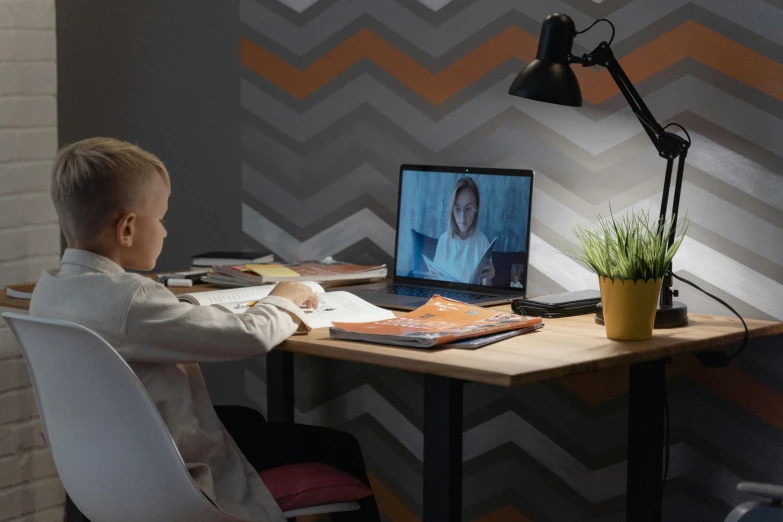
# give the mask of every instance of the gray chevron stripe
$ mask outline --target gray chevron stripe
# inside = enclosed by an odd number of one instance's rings
[[[303,412],[296,408],[295,413],[296,422],[305,424],[326,425],[337,425],[345,423],[363,414],[368,413],[387,431],[421,462],[423,458],[423,443],[421,430],[415,426],[383,397],[368,385],[365,384],[333,400],[322,404],[313,410]],[[246,395],[251,398],[266,409],[266,387],[263,382],[250,372],[245,373],[245,383]],[[350,400],[345,399],[350,395]]]
[[[680,393],[672,394],[670,404],[672,408],[671,415],[674,440],[681,440],[688,448],[699,448],[712,461],[729,464],[738,474],[751,475],[768,480],[775,480],[780,471],[780,457],[783,457],[783,441],[781,441],[780,431],[767,425],[761,430],[755,429],[766,423],[753,417],[747,412],[716,399],[714,395],[696,391],[696,393]],[[742,445],[737,445],[736,440],[744,441]]]
[[[292,8],[279,0],[257,0],[261,3],[268,9],[273,11],[277,14],[293,22],[300,21],[300,22],[317,17],[325,10],[339,1],[337,0],[318,0],[313,3],[306,9],[300,11]],[[309,4],[312,0],[306,0]]]
[[[611,13],[612,13],[621,7],[631,2],[633,0],[591,0],[587,1],[583,0],[563,0],[567,3],[574,9],[577,9],[589,16],[595,19],[609,17]]]
[[[685,58],[635,84],[638,91],[645,99],[654,92],[683,77],[691,76],[755,107],[779,119],[783,119],[783,104],[777,99],[741,81],[731,77],[693,58]],[[579,112],[594,121],[601,121],[607,114],[616,112],[628,106],[626,100],[618,94],[597,105],[585,103]],[[783,50],[780,57],[783,63]]]
[[[367,239],[364,239],[345,248],[337,252],[335,256],[336,259],[349,259],[359,264],[372,265],[381,264],[385,264],[390,267],[393,266],[393,257],[384,251],[374,243]]]
[[[283,215],[297,227],[302,228],[322,219],[335,209],[343,206],[362,195],[369,194],[396,215],[397,187],[381,174],[368,165],[361,166],[335,181],[323,190],[301,201],[282,189],[272,181],[245,163],[242,163],[242,186],[245,191],[274,210]]]
[[[687,214],[690,220],[703,228],[721,236],[766,259],[764,266],[775,271],[774,279],[780,279],[783,268],[783,230],[735,206],[688,182],[684,182],[681,207]],[[585,215],[578,214],[541,189],[535,188],[534,193],[533,217],[551,227],[562,237],[574,241],[571,234],[573,219],[583,224],[587,222]],[[634,206],[638,208],[650,208],[653,215],[657,214],[660,196],[659,190],[646,201],[634,200]],[[599,213],[608,214],[608,205],[601,205],[589,212],[587,216],[594,216]],[[751,237],[745,233],[746,230],[760,230],[760,235]],[[615,213],[623,207],[615,204]],[[568,212],[567,218],[562,212]]]
[[[536,267],[528,266],[528,285],[527,296],[538,296],[564,292],[567,291],[565,288],[535,268]]]
[[[403,161],[439,164],[453,163],[516,166],[517,154],[524,165],[551,176],[582,196],[596,186],[594,173],[602,173],[612,166],[625,172],[617,181],[630,181],[630,187],[648,176],[637,167],[629,168],[627,162],[640,158],[649,163],[659,162],[646,135],[640,134],[597,156],[593,156],[527,115],[508,109],[438,153],[432,153],[417,143],[402,129],[371,109],[362,107],[303,144],[292,144],[290,139],[272,127],[256,120],[264,129],[262,133],[247,123],[242,128],[243,145],[248,154],[259,159],[254,162],[265,168],[279,163],[286,179],[292,171],[296,182],[321,188],[325,178],[357,166],[356,162],[333,165],[339,160],[362,153],[369,160],[381,155],[388,167],[375,163],[376,169],[396,180],[398,164]],[[768,184],[780,178],[774,173],[783,171],[783,158],[712,123],[687,112],[676,116],[678,120],[703,138],[695,140],[689,160],[709,167],[712,174],[746,192],[753,189],[747,178],[754,180],[760,176]],[[726,172],[708,156],[714,153],[726,158],[740,174],[736,176]],[[655,165],[656,178],[660,177],[663,165]],[[605,194],[607,187],[599,183],[601,195]],[[307,174],[299,175],[297,169],[307,170]],[[366,147],[376,155],[362,152]]]
[[[689,280],[708,292],[719,297],[728,303],[744,317],[748,317],[756,319],[773,321],[780,320],[755,304],[750,300],[746,301],[739,297],[734,295],[726,290],[723,285],[708,278],[699,267],[684,267],[675,261],[673,266],[677,275]],[[722,305],[687,285],[677,282],[674,287],[680,290],[678,300],[688,305],[689,309],[695,312],[716,315],[727,315],[732,314]],[[742,284],[742,277],[737,275],[729,275],[736,281],[731,281],[732,285]],[[775,298],[773,289],[773,294],[772,298]],[[736,278],[740,280],[738,284]]]
[[[309,412],[325,402],[331,401],[364,384],[368,384],[380,394],[417,427],[421,428],[423,412],[423,375],[393,369],[332,360],[323,358],[304,357],[296,359],[307,361],[309,366],[305,368],[295,364],[294,375],[296,386],[295,400],[298,408],[304,412]],[[265,366],[263,358],[259,358],[246,368],[258,380],[265,383]]]
[[[400,163],[404,161],[418,164],[427,163],[404,147],[393,137],[370,122],[351,122],[345,129],[333,129],[331,140],[327,139],[322,143],[313,143],[311,152],[306,154],[302,151],[292,150],[265,133],[248,124],[242,125],[242,142],[244,155],[259,169],[275,169],[279,175],[277,180],[283,188],[290,191],[297,190],[300,195],[308,196],[325,189],[333,179],[364,164],[370,165],[377,171],[385,175],[390,182],[397,183]],[[311,191],[303,194],[304,189]]]
[[[382,223],[393,229],[396,224],[396,216],[394,211],[390,211],[382,204],[369,195],[361,194],[342,205],[334,208],[326,213],[320,220],[311,222],[301,228],[292,222],[292,215],[283,209],[275,209],[254,198],[252,194],[246,193],[245,201],[247,205],[263,216],[277,225],[280,230],[298,241],[303,242],[321,233],[327,228],[338,227],[345,221],[350,224],[354,216],[361,213],[370,213]],[[341,251],[354,246],[355,242],[343,244]],[[339,229],[333,228],[333,232]],[[363,239],[358,237],[357,241]]]
[[[536,185],[547,184],[548,191],[584,216],[593,216],[600,211],[605,211],[605,202],[608,197],[619,207],[628,206],[658,193],[662,184],[662,165],[642,166],[658,161],[650,154],[634,155],[611,170],[598,173],[587,171],[576,162],[565,160],[557,151],[528,138],[527,134],[515,129],[500,129],[475,145],[475,154],[496,149],[500,151],[515,150],[519,155],[499,161],[497,157],[487,156],[476,158],[473,148],[467,149],[464,156],[427,158],[430,163],[482,164],[516,168],[528,166],[539,172]],[[744,191],[753,191],[766,200],[775,195],[767,197],[753,188],[759,185],[756,180],[768,177],[773,183],[783,179],[765,168],[703,137],[697,137],[692,159],[698,163],[703,155],[712,163],[711,154],[720,155],[733,163],[733,169],[726,171],[716,164],[714,169],[706,166],[716,176]],[[335,148],[345,148],[346,164],[325,165],[327,158],[319,154],[330,150],[326,146],[306,161],[314,171],[296,178],[306,178],[310,182],[302,185],[288,183],[283,187],[288,191],[308,196],[313,193],[307,190],[328,185],[325,181],[338,179],[343,172],[358,168],[365,156],[349,148],[351,140],[374,135],[375,131],[373,125],[361,125],[347,137],[339,139]],[[783,213],[769,212],[754,198],[744,198],[733,189],[721,188],[722,184],[695,168],[689,168],[687,178],[693,184],[737,205],[744,210],[772,223],[783,222]],[[263,140],[255,140],[246,145],[264,156],[273,155],[276,149],[265,147]],[[398,160],[375,167],[396,179]],[[385,135],[381,135],[369,142],[372,147],[381,146],[378,142]],[[551,173],[559,178],[550,182],[545,173]],[[324,168],[318,172],[315,166],[320,163]],[[281,172],[277,179],[287,181]]]
[[[294,238],[275,224],[245,204],[242,204],[242,231],[286,260],[305,259],[322,259],[348,247],[362,239],[368,238],[390,255],[393,255],[395,236],[394,229],[366,209],[360,211],[336,225],[328,228],[307,240],[301,242]]]
[[[300,56],[311,52],[331,39],[338,31],[364,14],[371,16],[431,56],[438,56],[457,46],[468,36],[512,11],[522,11],[528,17],[539,22],[553,12],[568,12],[579,28],[587,27],[593,20],[558,0],[543,3],[532,0],[487,0],[473,3],[435,28],[392,0],[376,0],[370,3],[359,0],[342,0],[321,12],[317,18],[299,26],[252,0],[240,0],[240,18],[243,23]],[[697,5],[781,45],[783,40],[778,29],[783,22],[781,11],[760,0],[745,0],[742,7],[731,0],[695,0]],[[612,19],[617,29],[615,41],[619,43],[689,3],[689,0],[659,0],[653,4],[637,0],[612,13]],[[578,44],[591,49],[606,37],[602,31],[592,31],[579,37]]]
[[[531,466],[530,462],[513,449],[509,448],[511,455],[505,458],[500,455],[493,456],[493,462],[463,481],[463,491],[465,496],[470,495],[471,503],[478,503],[489,499],[498,494],[499,488],[514,493],[516,498],[523,498],[534,513],[546,514],[544,518],[536,520],[596,520],[592,517],[604,515],[613,511],[608,502],[593,504],[551,476],[551,471],[538,465]],[[535,495],[525,494],[535,490]]]
[[[690,183],[685,183],[683,207],[687,209],[692,220],[711,235],[700,234],[700,238],[714,238],[724,247],[719,250],[732,252],[732,257],[739,260],[747,266],[777,281],[781,281],[781,269],[778,264],[783,258],[782,241],[768,240],[782,235],[782,230],[729,203],[715,197]],[[534,215],[541,223],[547,223],[558,218],[561,204],[537,188]],[[331,197],[311,196],[312,201],[323,201],[323,208],[319,208],[314,202],[300,204],[305,208],[293,213],[300,220],[294,224],[300,228],[325,216],[328,201],[340,201]],[[266,191],[267,199],[263,200],[264,185],[254,186],[251,181],[247,181],[249,175],[246,171],[246,190],[268,204],[282,216],[289,203],[278,191]],[[660,183],[656,181],[648,184],[647,194],[636,193],[630,197],[629,204],[636,203],[642,198],[651,197],[650,205],[657,206]],[[358,207],[350,207],[345,201],[340,205],[332,205],[337,208],[342,207],[338,215],[328,217],[328,225],[359,210],[366,203],[357,201]],[[597,213],[606,212],[605,203],[597,206],[579,210],[582,216],[593,216]],[[390,188],[385,199],[380,199],[391,211],[396,204],[396,190]],[[720,243],[720,236],[727,238],[747,250],[744,256],[741,250],[730,249],[728,244]],[[767,231],[761,236],[749,236],[742,231],[748,228]],[[624,199],[616,197],[611,199],[617,209],[624,206]],[[299,235],[310,235],[318,231],[311,230]],[[722,208],[716,219],[714,208]],[[711,240],[705,243],[712,248],[716,243]],[[393,223],[393,215],[387,218],[387,222]],[[313,210],[313,217],[308,214],[309,210]],[[347,201],[355,196],[346,196]],[[759,255],[767,259],[762,260]]]
[[[542,20],[552,12],[567,10],[567,6],[558,0],[551,0],[545,4],[534,0],[488,0],[472,3],[449,20],[434,28],[393,0],[376,0],[369,2],[362,0],[342,0],[324,12],[317,18],[302,26],[294,25],[252,0],[240,0],[240,20],[258,33],[262,34],[300,56],[310,52],[320,46],[346,25],[365,13],[381,21],[387,27],[432,56],[438,56],[460,44],[465,38],[511,11],[522,11],[533,20]],[[573,17],[578,26],[585,26],[592,21],[580,13],[573,13]]]
[[[728,239],[719,233],[691,221],[687,234],[697,241],[709,247],[754,270],[778,283],[783,283],[783,259],[776,260],[770,260]]]
[[[497,417],[486,423],[466,432],[464,442],[467,452],[474,452],[474,458],[465,457],[472,462],[465,468],[478,467],[479,455],[484,460],[497,458],[487,454],[511,441],[530,455],[530,448],[534,449],[533,455],[538,455],[540,450],[547,450],[544,454],[559,459],[559,463],[539,462],[539,464],[573,488],[583,497],[594,503],[599,499],[611,498],[614,487],[621,491],[625,485],[622,473],[623,464],[611,465],[595,473],[579,468],[563,467],[563,461],[569,461],[571,455],[559,455],[548,452],[548,445],[552,443],[525,421],[512,412],[507,412],[501,421],[506,423],[502,426],[494,426],[499,422]],[[739,423],[716,421],[715,416],[721,417],[726,415],[720,408],[711,408],[699,402],[688,402],[687,398],[678,393],[672,400],[676,407],[673,411],[675,433],[679,430],[678,419],[682,418],[685,426],[700,426],[729,425],[733,431],[719,434],[718,440],[725,441],[723,445],[732,454],[736,454],[737,448],[735,442],[739,436],[748,443],[742,447],[750,448],[750,453],[743,456],[745,462],[758,462],[752,452],[760,451],[767,455],[783,452],[783,445],[772,446],[756,439],[755,432]],[[397,428],[399,419],[394,422],[386,422],[378,416],[394,410],[373,399],[373,389],[362,388],[359,393],[364,410],[358,410],[359,414],[346,412],[344,407],[332,403],[334,411],[329,417],[331,425],[344,426],[345,419],[356,418],[365,410],[387,431],[390,424]],[[620,483],[606,490],[607,479],[589,483],[602,485],[591,486],[585,481],[581,482],[580,476],[588,474],[594,478],[608,472],[613,478],[619,468],[621,474],[610,481]],[[248,395],[255,398],[264,397],[263,384],[254,383],[255,376],[249,375],[247,379]],[[298,414],[299,421],[310,423],[323,424],[323,418],[319,421],[320,414],[310,419]],[[672,467],[672,477],[690,472],[692,467]],[[716,440],[713,433],[704,432],[714,446]],[[692,458],[684,455],[676,461],[693,462]],[[774,474],[776,461],[772,459],[768,467]],[[673,448],[681,447],[683,451],[691,451],[683,444],[675,444]],[[692,468],[699,469],[702,463],[696,463]],[[474,439],[479,440],[477,451]],[[493,433],[497,438],[492,442]],[[472,474],[467,472],[468,480]]]
[[[328,101],[302,114],[297,114],[247,81],[241,81],[241,99],[243,107],[287,134],[300,143],[310,139],[340,118],[363,104],[369,104],[400,126],[432,150],[439,151],[510,107],[514,107],[537,120],[592,154],[597,155],[643,132],[629,108],[611,115],[598,122],[593,122],[565,107],[544,104],[508,96],[506,90],[513,78],[509,77],[479,96],[470,104],[454,111],[438,122],[433,122],[415,110],[385,87],[372,78],[361,77],[345,88],[329,97]],[[783,131],[783,120],[772,117],[747,104],[695,78],[688,77],[680,79],[648,96],[647,102],[661,119],[670,119],[686,109],[774,152],[779,150],[777,140],[771,137]],[[712,109],[719,106],[724,108],[718,113]]]

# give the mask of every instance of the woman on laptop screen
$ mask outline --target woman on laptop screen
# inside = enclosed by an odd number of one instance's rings
[[[460,282],[487,285],[491,285],[495,270],[490,257],[492,245],[479,227],[480,192],[476,183],[471,177],[460,177],[454,187],[446,218],[447,230],[440,235],[432,264],[429,267],[431,272],[440,277]]]

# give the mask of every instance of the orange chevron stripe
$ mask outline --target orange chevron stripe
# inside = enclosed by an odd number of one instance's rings
[[[693,21],[688,21],[619,60],[630,80],[634,83],[638,83],[688,57],[699,61],[713,68],[783,102],[783,65]],[[580,82],[584,98],[594,104],[598,104],[619,93],[610,75],[605,71],[598,75],[593,71],[580,67],[575,69]]]
[[[417,516],[387,487],[373,474],[368,472],[368,477],[381,513],[392,522],[420,522],[421,519]],[[498,510],[475,519],[474,522],[531,522],[531,520],[518,511],[514,506],[507,506]]]
[[[538,38],[512,26],[480,46],[435,75],[368,29],[363,29],[303,70],[295,68],[245,37],[240,39],[240,56],[242,64],[298,99],[305,98],[362,60],[369,59],[436,107],[510,58],[517,58],[527,63],[534,57]],[[693,21],[687,21],[621,59],[621,63],[632,82],[637,83],[667,68],[681,60],[690,57],[778,99],[783,101],[783,65]],[[575,67],[585,99],[597,105],[619,93],[607,71]]]
[[[667,366],[667,377],[683,374],[702,387],[731,402],[779,429],[783,429],[783,395],[756,381],[749,375],[733,366],[723,369],[712,369],[703,367],[694,357],[686,355],[674,358],[673,363]],[[592,374],[575,375],[557,380],[588,403],[593,406],[607,400],[627,394],[628,388],[628,368],[619,368]]]
[[[415,515],[400,499],[373,474],[368,472],[368,477],[378,505],[380,512],[392,522],[420,522],[420,518]]]
[[[513,506],[507,506],[505,507],[493,512],[475,519],[474,522],[531,522],[531,519],[530,519],[521,513]]]
[[[756,381],[752,377],[733,366],[723,369],[712,369],[703,367],[694,357],[679,359],[681,371],[701,386],[722,397],[779,429],[783,429],[783,395],[768,387]]]
[[[556,379],[559,383],[581,398],[585,402],[591,406],[597,405],[607,400],[627,394],[628,390],[628,367],[617,367],[595,373],[578,374]]]
[[[327,54],[303,70],[298,70],[243,36],[240,42],[240,56],[242,65],[252,70],[295,97],[301,99],[311,94],[363,59],[369,59],[434,105],[438,105],[460,91],[513,56],[528,62],[535,54],[537,39],[519,28],[513,27],[504,31],[437,74],[433,74],[370,30],[364,29],[343,42]]]

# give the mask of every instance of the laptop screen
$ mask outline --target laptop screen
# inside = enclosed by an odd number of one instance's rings
[[[533,172],[525,170],[465,168],[402,165],[401,169],[395,271],[396,277],[424,281],[445,281],[456,287],[487,287],[517,290],[524,294],[527,284],[527,276]]]

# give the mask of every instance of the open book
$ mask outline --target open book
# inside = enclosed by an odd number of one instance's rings
[[[377,307],[348,292],[340,291],[327,293],[319,284],[311,282],[301,282],[316,293],[319,300],[318,310],[303,308],[308,325],[312,328],[322,328],[332,326],[333,321],[345,322],[349,323],[354,322],[376,321],[394,317],[393,312]],[[258,301],[268,296],[276,285],[259,286],[182,294],[178,296],[179,300],[196,305],[207,306],[211,305],[224,311],[236,314],[244,313]]]
[[[361,323],[351,323],[335,322],[330,331],[330,338],[372,342],[412,347],[426,348],[449,344],[465,339],[483,337],[502,332],[514,330],[530,330],[540,328],[542,321],[540,317],[528,317],[470,305],[435,295],[423,306],[403,316],[385,320]]]
[[[465,281],[458,276],[450,272],[448,268],[437,264],[426,256],[422,255],[428,270],[429,275],[436,279],[477,285],[481,284],[481,279],[480,275],[484,267],[491,262],[491,256],[497,237],[490,242],[490,243],[475,267],[472,267],[472,275],[469,280]]]

